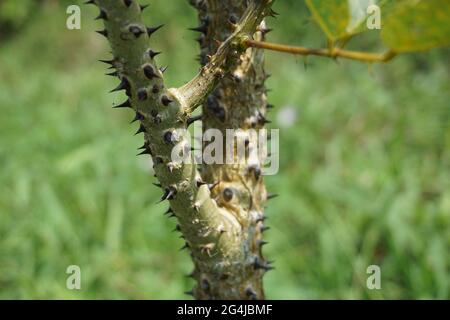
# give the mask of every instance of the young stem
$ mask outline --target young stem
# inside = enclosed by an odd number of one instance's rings
[[[249,39],[244,39],[243,44],[247,47],[260,48],[280,52],[307,56],[311,55],[325,57],[338,58],[342,58],[372,63],[377,62],[387,62],[393,59],[397,54],[391,50],[382,54],[378,54],[362,52],[345,50],[335,47],[324,49],[316,49],[301,47],[277,44],[267,42],[257,41]]]

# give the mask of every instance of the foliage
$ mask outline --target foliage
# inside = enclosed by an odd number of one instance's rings
[[[381,38],[387,47],[396,52],[409,52],[430,49],[450,44],[450,2],[439,0],[416,0],[412,1],[396,0],[305,0],[315,19],[331,41],[350,38],[355,34],[368,30],[365,26],[368,16],[367,8],[371,5],[378,5],[382,11],[382,27]]]

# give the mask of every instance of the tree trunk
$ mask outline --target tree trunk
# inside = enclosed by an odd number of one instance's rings
[[[262,278],[266,270],[270,268],[262,256],[261,248],[265,243],[261,240],[264,229],[264,205],[267,196],[261,173],[262,158],[258,163],[250,164],[246,163],[234,165],[225,164],[203,165],[201,173],[203,179],[212,184],[220,182],[212,191],[212,197],[218,199],[219,204],[231,214],[240,227],[239,241],[243,254],[240,260],[233,261],[233,267],[225,276],[196,264],[194,275],[199,284],[194,290],[194,296],[199,299],[223,298],[242,299],[264,299]],[[238,63],[229,70],[229,76],[222,80],[215,90],[209,95],[203,107],[203,130],[220,129],[224,138],[223,145],[225,146],[226,129],[239,129],[244,130],[261,128],[265,125],[266,101],[266,90],[264,84],[266,77],[264,70],[264,55],[262,50],[248,49],[240,58]],[[201,50],[200,61],[203,66],[208,62],[208,56],[212,56],[217,50],[220,43],[228,38],[233,31],[233,25],[239,21],[245,11],[247,1],[243,0],[195,0],[190,2],[198,9],[200,25],[196,30],[200,32],[199,42]],[[261,30],[254,35],[255,39],[262,40],[265,32],[265,25],[263,21],[257,29]],[[201,279],[209,279],[211,285],[203,287]]]
[[[216,128],[222,131],[228,128],[259,129],[265,124],[266,99],[264,86],[263,53],[257,49],[244,50],[243,40],[255,37],[260,39],[264,35],[263,18],[272,14],[271,7],[273,0],[224,0],[194,1],[203,24],[209,21],[207,25],[203,25],[201,44],[203,66],[199,74],[181,88],[166,89],[162,70],[158,69],[155,60],[157,52],[149,47],[149,39],[160,27],[145,27],[141,18],[142,7],[134,0],[92,0],[88,3],[96,4],[100,9],[99,19],[104,21],[105,29],[98,33],[107,37],[112,49],[113,58],[106,62],[115,70],[111,75],[120,78],[120,85],[113,91],[124,90],[129,99],[117,107],[130,108],[137,114],[135,120],[141,124],[137,133],[144,133],[145,141],[141,153],[150,155],[153,159],[155,174],[163,191],[162,201],[166,200],[170,202],[169,212],[176,216],[179,222],[178,229],[186,240],[186,246],[190,251],[195,267],[192,275],[198,282],[192,293],[196,299],[264,299],[262,276],[270,267],[261,255],[263,223],[263,205],[267,197],[261,176],[261,158],[252,165],[220,165],[202,166],[200,172],[195,164],[175,161],[172,156],[173,146],[181,146],[183,155],[190,143],[186,130],[192,119],[192,113],[199,105],[204,104],[203,122],[206,128]]]

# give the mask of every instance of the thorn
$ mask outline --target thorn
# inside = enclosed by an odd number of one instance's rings
[[[160,70],[162,73],[165,73],[168,68],[168,66],[164,66],[166,67],[161,67]]]
[[[108,33],[106,29],[102,30],[95,31],[99,34],[102,35],[107,38],[108,38]]]
[[[275,269],[275,267],[268,265],[266,265],[264,269],[266,272],[270,271]]]
[[[160,77],[155,71],[153,67],[149,64],[148,64],[143,67],[143,69],[144,73],[147,78],[151,80],[151,79],[156,78],[160,78]]]
[[[157,84],[155,84],[152,88],[152,93],[155,94],[159,93],[159,88]]]
[[[162,185],[158,184],[160,183],[153,182],[152,184],[156,187],[158,188],[162,188]]]
[[[268,242],[263,240],[258,240],[257,244],[260,248],[267,244],[268,244]]]
[[[122,77],[120,84],[114,89],[110,91],[111,93],[114,92],[122,90],[126,90],[129,91],[130,87],[130,85],[128,81],[125,77]]]
[[[154,166],[156,166],[164,163],[163,159],[159,156],[156,156],[154,160]]]
[[[256,223],[261,222],[263,222],[268,218],[262,215],[258,217],[255,221]]]
[[[138,150],[142,150],[148,148],[148,144],[149,143],[145,142],[144,145],[137,149]]]
[[[234,197],[234,193],[232,189],[230,188],[225,188],[222,193],[223,197],[226,202],[230,202],[233,198]]]
[[[261,175],[261,170],[258,165],[253,165],[249,167],[248,170],[249,173],[253,172],[254,175],[256,180],[260,180],[259,179]]]
[[[124,0],[124,4],[128,7],[132,4],[132,0]]]
[[[231,20],[230,22],[230,18],[227,22],[229,27],[231,27],[232,30],[235,31],[237,27],[237,24],[232,22]]]
[[[184,294],[192,296],[194,296],[193,290],[188,291],[184,292]]]
[[[173,141],[173,135],[172,131],[168,130],[170,131],[167,131],[164,135],[164,142],[168,144],[172,143]]]
[[[267,120],[265,116],[259,111],[257,112],[259,112],[258,117],[258,123],[262,125],[264,125],[272,122],[268,120]]]
[[[188,28],[188,30],[196,32],[199,32],[206,35],[207,34],[208,26],[205,24],[203,24],[198,27],[192,28]]]
[[[151,49],[150,48],[147,52],[147,53],[151,59],[153,59],[157,56],[163,52],[156,52]]]
[[[193,207],[194,211],[198,213],[200,209],[200,203],[196,202],[193,204]]]
[[[134,119],[129,123],[134,123],[134,122],[143,120],[145,118],[143,114],[142,114],[138,111],[136,111]]]
[[[99,14],[95,19],[96,20],[101,20],[99,19],[107,21],[108,19],[106,11],[104,9],[100,9],[100,13]]]
[[[159,203],[164,201],[167,200],[172,200],[176,194],[177,193],[177,189],[173,186],[169,186],[165,191]]]
[[[164,95],[161,98],[161,102],[164,106],[168,106],[169,104],[173,102],[173,100],[171,100],[168,96]]]
[[[234,25],[238,23],[238,19],[236,15],[232,14],[229,17],[228,21],[232,24]]]
[[[114,59],[110,60],[103,60],[101,59],[97,61],[107,64],[111,66],[114,66],[115,61]]]
[[[271,262],[262,262],[259,257],[256,256],[254,260],[253,266],[255,270],[261,269],[266,271],[270,271],[271,270],[275,268],[271,266],[270,267]]]
[[[96,5],[96,4],[94,0],[89,0],[83,3],[86,5],[87,5],[91,4]]]
[[[270,9],[269,17],[270,16],[275,18],[280,14],[278,13],[272,9]]]
[[[272,194],[270,193],[268,194],[266,199],[269,200],[273,199],[279,196],[278,194]]]
[[[177,224],[175,228],[172,232],[181,232],[181,228],[180,224]]]
[[[150,149],[151,148],[148,148],[144,149],[141,153],[137,154],[137,156],[144,155],[152,155],[152,153]]]
[[[189,248],[189,246],[187,242],[186,242],[183,247],[181,247],[179,251],[182,251]]]
[[[174,213],[171,207],[170,207],[164,212],[164,216],[165,215],[173,214]]]
[[[208,183],[208,187],[211,192],[216,186],[220,184],[220,182],[215,182],[217,183],[209,184]]]
[[[199,116],[191,117],[187,120],[187,125],[188,127],[192,124],[197,121],[202,120],[203,115],[197,115]]]
[[[129,99],[127,100],[123,103],[119,105],[115,106],[112,107],[115,108],[132,108],[131,103],[131,102]]]
[[[273,29],[269,28],[264,28],[260,30],[263,35],[267,35],[269,33],[273,31]]]
[[[264,81],[269,80],[267,79],[271,78],[272,75],[270,74],[265,74],[264,77]]]
[[[146,130],[143,124],[141,124],[138,130],[135,134],[136,135],[140,134],[141,133],[146,133]]]
[[[113,72],[105,74],[108,76],[117,77],[119,76],[119,73],[116,71]]]
[[[148,5],[140,5],[140,9],[142,13],[147,7],[148,9],[149,5]]]
[[[149,37],[154,33],[160,29],[165,25],[163,24],[160,25],[152,28],[153,27],[147,27],[147,33]]]
[[[196,183],[197,187],[200,188],[202,186],[207,184],[207,183],[203,181],[200,179],[201,180],[197,180]]]

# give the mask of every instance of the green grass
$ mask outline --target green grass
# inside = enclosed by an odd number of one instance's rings
[[[269,53],[267,67],[272,74],[270,99],[279,109],[286,105],[298,108],[299,118],[295,126],[281,130],[281,169],[278,175],[266,178],[269,189],[280,194],[267,209],[271,230],[267,232],[266,256],[275,261],[276,270],[266,276],[267,297],[276,299],[345,298],[450,298],[450,75],[447,50],[432,53],[401,57],[390,64],[371,68],[354,62],[337,63],[319,58],[313,59],[305,72],[303,59]],[[93,298],[157,299],[184,298],[183,292],[192,287],[192,282],[183,276],[192,269],[188,254],[177,251],[183,243],[172,230],[176,222],[162,217],[167,205],[155,205],[161,192],[151,185],[154,180],[148,159],[133,157],[143,138],[133,136],[137,125],[128,125],[133,116],[125,111],[112,110],[109,106],[123,100],[123,96],[107,94],[117,81],[103,76],[105,69],[95,60],[107,57],[107,43],[92,32],[97,27],[90,21],[95,14],[93,9],[84,10],[82,31],[65,30],[64,9],[52,8],[36,17],[15,37],[0,45],[0,262],[0,298],[54,299]],[[184,83],[196,70],[194,36],[184,28],[195,24],[195,13],[183,2],[154,2],[146,20],[167,23],[167,28],[155,38],[156,47],[165,51],[159,61],[169,65],[168,82],[174,86]],[[82,272],[82,291],[66,290],[66,267],[72,264],[80,265]],[[381,265],[383,290],[366,290],[366,267],[372,264]],[[272,39],[291,40],[292,34],[282,35],[295,20],[290,17],[287,23],[270,21],[276,26]],[[308,41],[317,33],[313,26],[311,34],[299,31]],[[280,5],[277,11],[289,16],[289,7]],[[276,119],[276,108],[271,118]]]

